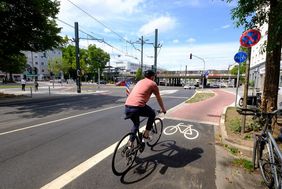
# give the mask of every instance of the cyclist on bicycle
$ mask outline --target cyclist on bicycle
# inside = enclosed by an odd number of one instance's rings
[[[139,81],[132,90],[129,95],[125,103],[125,113],[127,117],[131,116],[130,117],[133,123],[133,126],[130,132],[137,133],[140,123],[140,119],[139,121],[140,116],[144,117],[148,117],[148,119],[145,132],[143,134],[143,138],[148,139],[149,139],[149,132],[151,129],[156,115],[154,111],[151,107],[146,104],[149,100],[152,93],[156,96],[157,100],[162,112],[166,114],[166,110],[164,106],[163,101],[159,92],[159,89],[157,85],[154,81],[155,77],[155,72],[151,70],[147,70],[144,74],[145,78]],[[129,140],[129,145],[131,145],[134,139],[133,137]]]

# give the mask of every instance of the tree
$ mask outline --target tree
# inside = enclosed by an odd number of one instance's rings
[[[55,20],[57,15],[59,11],[59,2],[56,0],[2,0],[0,3],[0,57],[0,64],[10,64],[9,59],[14,56],[20,55],[20,51],[43,51],[54,48],[58,47],[62,42],[62,37],[58,35],[62,29],[57,27]]]
[[[106,65],[110,60],[110,55],[102,50],[102,49],[98,48],[94,45],[89,45],[87,49],[81,49],[79,50],[80,54],[80,67],[82,71],[82,74],[87,74],[92,77],[97,78],[98,74],[98,70],[100,70],[100,74],[102,73]],[[63,55],[63,65],[62,70],[66,71],[67,70],[73,78],[76,78],[76,59],[75,54],[76,56],[75,50],[75,46],[71,45],[68,45],[62,49]]]
[[[143,77],[143,76],[141,68],[138,68],[136,72],[136,80],[138,81],[142,79]]]
[[[236,22],[237,26],[243,26],[247,29],[252,28],[259,27],[268,22],[268,30],[266,52],[265,77],[263,92],[262,107],[263,110],[268,112],[274,109],[277,109],[277,97],[279,86],[280,65],[281,55],[282,31],[282,0],[254,0],[250,1],[246,0],[238,0],[238,6],[232,10],[232,17]],[[234,0],[226,0],[228,3]]]
[[[12,74],[15,73],[22,73],[25,69],[27,64],[27,60],[24,54],[17,54],[7,57],[9,58],[5,60],[10,63],[6,64],[0,64],[0,70],[4,72],[9,73],[10,77],[9,78],[11,82],[13,81]]]

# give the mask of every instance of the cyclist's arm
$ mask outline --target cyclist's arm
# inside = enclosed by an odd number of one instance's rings
[[[156,96],[159,106],[160,106],[163,113],[166,113],[166,109],[165,109],[161,95],[160,95],[158,87],[156,87],[156,89],[154,91],[154,95]]]

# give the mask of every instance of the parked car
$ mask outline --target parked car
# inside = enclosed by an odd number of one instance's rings
[[[195,85],[194,85],[188,84],[190,85],[185,85],[184,87],[185,91],[187,89],[196,89]]]

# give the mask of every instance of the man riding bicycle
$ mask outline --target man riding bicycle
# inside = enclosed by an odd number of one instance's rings
[[[146,104],[149,100],[152,93],[156,96],[157,100],[162,112],[166,114],[166,110],[164,106],[163,101],[160,95],[158,86],[157,85],[154,81],[155,77],[155,72],[151,70],[147,70],[144,74],[145,78],[139,81],[132,90],[129,95],[125,103],[125,113],[128,118],[129,115],[133,123],[133,126],[130,132],[137,133],[138,130],[140,125],[140,116],[144,117],[148,117],[148,119],[145,132],[143,134],[143,138],[148,139],[149,139],[149,133],[152,128],[153,123],[156,116],[155,112],[154,111],[151,107]],[[135,138],[131,137],[129,143],[130,146]]]

